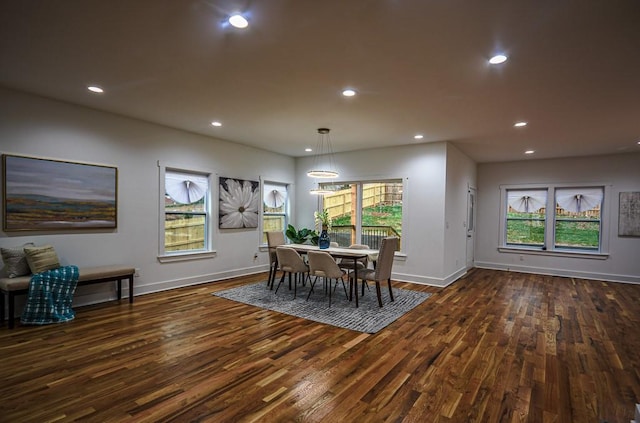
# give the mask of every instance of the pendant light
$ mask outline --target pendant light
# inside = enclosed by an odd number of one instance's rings
[[[310,194],[319,195],[325,195],[333,193],[333,190],[328,189],[326,188],[320,187],[319,183],[317,187],[317,188],[312,189],[308,192],[310,192]]]
[[[326,128],[318,128],[318,140],[316,148],[316,152],[313,163],[313,170],[308,171],[307,174],[309,177],[325,179],[328,178],[334,178],[339,176],[338,172],[334,170],[333,161],[334,161],[330,135],[329,136],[330,129]],[[328,166],[326,167],[318,166],[322,158],[328,161]]]

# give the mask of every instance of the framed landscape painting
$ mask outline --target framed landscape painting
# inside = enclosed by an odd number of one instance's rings
[[[4,154],[2,158],[3,166],[3,231],[117,228],[117,168],[112,166],[78,163],[66,161]]]

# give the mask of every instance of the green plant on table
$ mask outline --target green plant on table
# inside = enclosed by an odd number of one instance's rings
[[[316,246],[319,234],[314,230],[306,228],[302,228],[298,231],[293,225],[289,224],[285,233],[287,237],[292,243],[299,244],[303,244],[308,241]]]
[[[332,225],[332,219],[327,210],[323,209],[322,211],[315,211],[314,214],[314,218],[316,225],[321,225],[323,229],[330,230]]]

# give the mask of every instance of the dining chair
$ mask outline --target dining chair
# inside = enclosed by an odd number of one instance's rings
[[[284,246],[280,246],[276,248],[277,259],[280,269],[283,273],[276,289],[276,294],[286,275],[288,275],[289,285],[289,289],[291,289],[292,281],[292,274],[293,276],[294,299],[296,298],[298,277],[300,277],[303,285],[309,273],[309,266],[304,261],[298,252],[292,248]]]
[[[341,281],[348,300],[347,290],[344,281],[345,271],[339,267],[335,260],[329,253],[322,251],[308,251],[309,270],[310,276],[315,276],[311,283],[309,292],[307,296],[308,301],[319,276],[323,279],[323,283],[325,287],[325,293],[328,288],[329,298],[329,306],[331,306],[332,292],[335,292],[339,280]],[[331,279],[336,280],[332,290]]]
[[[357,271],[358,280],[362,280],[363,283],[367,283],[367,281],[373,281],[376,285],[376,290],[379,306],[383,307],[380,284],[383,281],[387,281],[391,301],[394,301],[391,283],[391,273],[395,252],[398,246],[399,237],[386,237],[382,239],[376,264],[375,269],[365,269]],[[351,281],[354,277],[354,272],[348,274]],[[354,281],[356,290],[357,288],[357,281]]]
[[[340,267],[344,269],[348,272],[354,269],[354,259],[339,259],[338,263]],[[364,269],[368,268],[369,259],[365,257],[356,260],[355,265],[359,272]],[[370,249],[369,245],[363,244],[352,244],[347,248],[354,249]],[[362,289],[362,295],[364,295],[364,291],[365,285],[369,290],[369,285],[363,280]]]
[[[353,259],[339,259],[338,263],[340,267],[349,270],[353,269]],[[364,269],[368,267],[368,258],[361,258],[356,260],[356,265],[359,270]],[[346,248],[355,249],[370,249],[369,245],[363,244],[352,244]]]
[[[285,237],[283,231],[270,231],[266,233],[269,255],[270,262],[269,277],[267,282],[267,286],[271,289],[273,289],[273,285],[278,267],[278,262],[277,258],[276,249],[278,246],[285,245]]]

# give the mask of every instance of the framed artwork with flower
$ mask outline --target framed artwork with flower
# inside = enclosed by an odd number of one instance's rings
[[[225,177],[220,177],[219,180],[219,226],[221,229],[254,228],[258,227],[260,201],[261,201],[259,181],[244,180]]]

